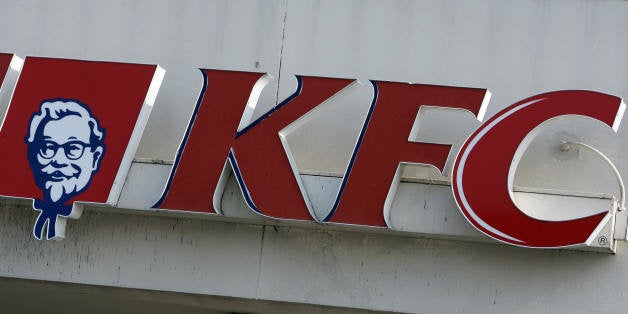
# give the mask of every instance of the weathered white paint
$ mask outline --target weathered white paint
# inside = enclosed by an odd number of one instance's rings
[[[451,238],[470,241],[491,241],[471,226],[461,214],[453,198],[450,186],[424,183],[402,182],[399,187],[390,210],[391,230],[402,231],[415,236],[421,235],[438,238]],[[611,195],[595,194],[564,195],[568,192],[538,189],[525,189],[515,187],[515,200],[525,214],[535,218],[545,220],[565,220],[577,218],[612,210],[617,206]],[[167,179],[169,166],[135,161],[132,166],[118,204],[118,208],[133,209],[150,212],[156,211],[151,207],[161,195],[161,183]],[[341,179],[336,177],[301,175],[303,181],[315,211],[319,217],[325,217],[335,198]],[[245,203],[234,177],[230,175],[221,202],[222,214],[229,218],[243,218],[255,223],[274,223],[274,220],[265,218],[251,210]],[[603,249],[608,252],[614,250],[614,244],[610,242],[604,245],[595,245],[591,250]],[[612,224],[596,237],[604,236],[612,240]],[[343,229],[352,229],[347,226],[324,223],[320,224],[312,223],[322,228],[331,226]],[[182,216],[197,216],[206,214],[193,214],[171,211]],[[373,232],[378,229],[361,227],[366,232]],[[142,194],[144,198],[134,197]],[[378,232],[387,232],[387,230],[378,230]]]
[[[47,281],[28,280],[2,277],[0,281],[0,293],[2,297],[2,310],[6,313],[47,313],[54,314],[58,313],[129,314],[145,313],[158,314],[227,314],[240,313],[309,314],[332,313],[337,314],[380,313],[384,312],[325,306],[315,306],[307,304],[233,298],[229,297],[159,291],[78,284],[71,284]],[[32,295],[37,295],[37,302],[32,302]],[[49,305],[54,303],[54,309]]]
[[[27,207],[5,206],[0,214],[0,276],[201,294],[407,312],[440,313],[464,312],[479,313],[531,313],[616,312],[628,307],[623,286],[628,277],[625,266],[628,261],[625,244],[621,244],[618,255],[565,251],[521,249],[502,245],[450,241],[357,232],[347,232],[285,226],[265,226],[197,219],[171,218],[111,212],[86,211],[81,219],[68,225],[68,237],[62,242],[42,242],[34,240],[30,234],[34,212]]]

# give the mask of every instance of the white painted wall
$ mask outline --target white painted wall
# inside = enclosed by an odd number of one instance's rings
[[[267,72],[277,79],[265,89],[256,115],[260,115],[295,89],[294,74],[356,78],[366,83],[370,79],[488,88],[493,94],[486,118],[508,105],[535,94],[559,89],[589,89],[628,98],[628,2],[607,0],[553,1],[506,0],[442,1],[122,1],[22,1],[0,0],[0,51],[26,55],[159,64],[168,71],[136,158],[172,160],[201,86],[198,67]],[[433,313],[472,312],[526,313],[619,312],[626,307],[624,282],[628,279],[627,249],[621,244],[617,255],[520,249],[498,245],[422,239],[404,234],[369,234],[280,224],[278,228],[230,222],[149,216],[146,212],[136,216],[115,212],[87,212],[82,219],[68,223],[68,239],[61,243],[35,242],[30,233],[34,216],[28,209],[4,205],[0,215],[0,276],[164,290],[384,310]],[[515,182],[517,186],[617,195],[616,179],[598,158],[584,151],[567,156],[557,150],[564,134],[595,145],[612,159],[622,174],[628,173],[628,135],[625,126],[616,134],[587,120],[560,121],[546,130],[522,159]],[[373,91],[367,83],[338,99],[326,112],[288,138],[302,173],[342,173]],[[476,124],[470,117],[453,117],[452,112],[439,112],[421,138],[450,142],[457,148]],[[415,232],[425,221],[412,200],[423,195],[433,204],[447,204],[447,199],[437,192],[422,194],[420,185],[405,184],[398,195],[399,221],[407,221]],[[142,176],[131,174],[122,196],[127,204],[159,196],[158,181],[142,181]],[[249,216],[233,186],[225,200],[236,217]],[[450,207],[435,205],[433,218],[452,213],[448,227],[464,220]],[[420,179],[448,179],[420,172]],[[453,230],[465,234],[475,232],[468,226]],[[457,124],[459,128],[441,129],[447,124]]]
[[[0,213],[0,276],[213,295],[417,313],[621,313],[628,305],[625,284],[627,279],[628,247],[622,243],[617,255],[568,251],[522,249],[503,245],[451,241],[358,232],[345,232],[326,229],[280,226],[276,227],[195,219],[170,218],[124,213],[86,211],[80,221],[68,224],[68,238],[61,242],[43,242],[35,240],[29,232],[36,215],[27,207],[16,208],[5,205]]]

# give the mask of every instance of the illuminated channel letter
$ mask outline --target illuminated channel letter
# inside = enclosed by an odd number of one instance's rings
[[[521,143],[531,131],[545,121],[563,115],[580,115],[599,120],[617,131],[625,106],[620,98],[600,93],[588,91],[558,91],[539,95],[523,100],[503,110],[486,122],[467,139],[455,161],[452,178],[452,186],[455,199],[462,212],[472,225],[492,238],[514,245],[529,247],[560,247],[588,243],[595,230],[610,218],[610,213],[606,212],[583,218],[564,221],[545,221],[531,218],[519,210],[513,200],[512,193],[513,170],[511,166]]]
[[[246,123],[263,87],[269,80],[260,73],[208,70],[201,70],[205,83],[185,138],[180,147],[169,181],[161,199],[154,207],[158,208],[199,212],[220,213],[220,200],[224,187],[226,160],[230,163],[249,207],[263,215],[276,218],[307,220],[313,219],[296,172],[284,148],[280,131],[352,83],[354,80],[303,76],[297,76],[298,86],[294,94],[252,123]],[[244,128],[238,132],[238,125]]]
[[[391,82],[372,81],[375,92],[373,101],[348,168],[342,182],[338,198],[331,213],[325,220],[330,222],[385,227],[387,226],[383,212],[392,200],[399,177],[401,163],[415,163],[433,165],[442,172],[452,145],[412,142],[408,140],[417,114],[421,106],[443,107],[469,110],[481,120],[491,94],[484,89],[467,88]]]

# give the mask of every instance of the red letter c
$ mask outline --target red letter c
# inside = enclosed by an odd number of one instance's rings
[[[467,139],[455,161],[452,178],[452,187],[455,199],[463,214],[476,228],[493,238],[514,245],[530,247],[560,247],[587,243],[594,230],[611,216],[608,212],[578,219],[563,221],[545,221],[532,218],[520,211],[510,196],[510,190],[507,184],[511,163],[519,145],[529,132],[545,121],[558,116],[574,114],[594,118],[612,127],[616,131],[622,116],[624,105],[619,97],[588,91],[559,91],[539,95],[526,99],[503,110],[486,122]]]

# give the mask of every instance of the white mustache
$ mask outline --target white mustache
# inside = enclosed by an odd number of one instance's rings
[[[63,176],[69,177],[73,177],[76,176],[79,172],[79,170],[74,168],[70,166],[67,166],[62,168],[58,168],[54,167],[49,164],[47,165],[41,169],[41,171],[49,175],[50,175],[56,172],[60,172]]]

